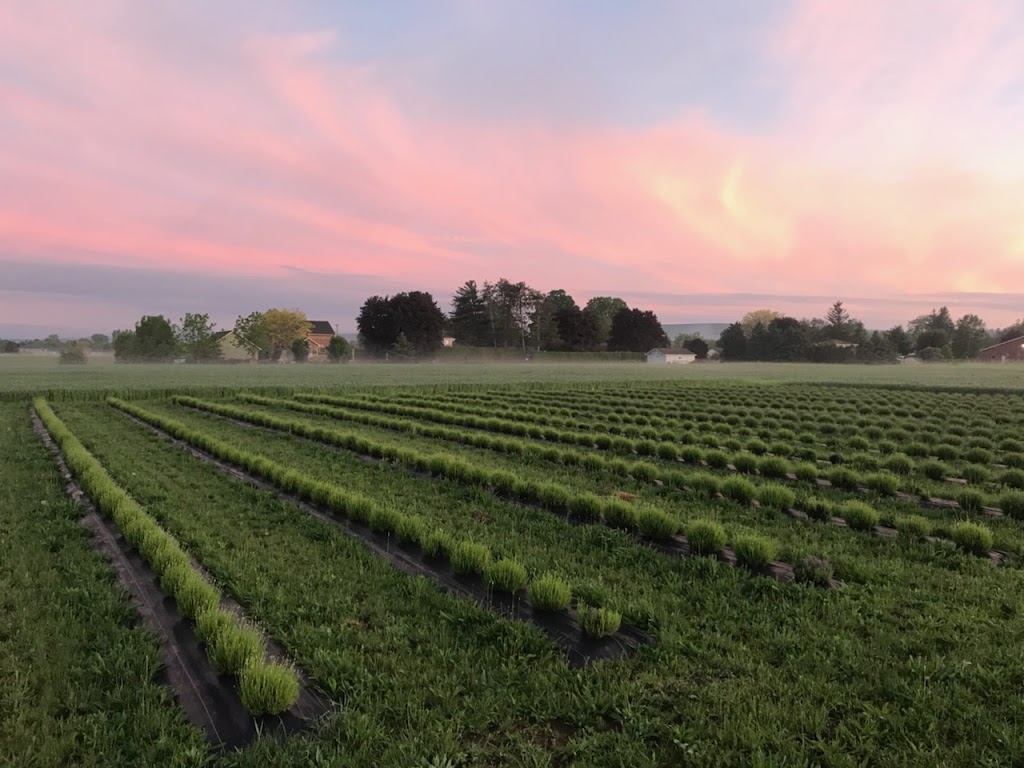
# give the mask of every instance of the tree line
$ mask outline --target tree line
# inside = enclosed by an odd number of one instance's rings
[[[503,278],[493,283],[485,282],[482,287],[474,280],[467,281],[453,293],[450,313],[443,312],[429,292],[415,291],[388,296],[371,296],[362,304],[357,321],[360,345],[371,356],[405,358],[428,357],[437,351],[444,336],[451,336],[459,346],[519,349],[526,356],[539,351],[574,352],[618,351],[641,352],[668,345],[669,341],[654,312],[629,307],[623,299],[615,297],[593,297],[582,307],[564,290],[559,289],[544,293],[527,285]]]
[[[719,337],[718,346],[721,359],[728,361],[756,361],[859,362],[876,363],[893,362],[912,354],[924,360],[973,359],[984,347],[1024,335],[1024,320],[1004,330],[990,331],[979,316],[967,313],[955,321],[947,306],[916,317],[904,326],[898,325],[884,331],[869,332],[861,321],[851,317],[840,300],[829,308],[824,318],[798,319],[765,309],[750,312],[743,319],[728,326]]]

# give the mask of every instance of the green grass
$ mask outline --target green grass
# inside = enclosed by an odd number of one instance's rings
[[[571,585],[565,580],[551,574],[543,574],[529,584],[529,600],[535,609],[543,611],[556,611],[563,610],[569,606],[572,595]]]

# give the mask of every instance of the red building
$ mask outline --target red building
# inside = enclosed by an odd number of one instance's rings
[[[979,353],[977,359],[980,361],[991,362],[1024,362],[1024,335],[989,347],[984,349]]]
[[[326,321],[310,321],[310,329],[307,341],[311,359],[326,359],[327,347],[331,339],[335,334],[334,330],[330,323]]]

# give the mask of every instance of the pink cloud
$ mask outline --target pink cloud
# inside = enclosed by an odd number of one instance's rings
[[[410,112],[370,67],[346,64],[330,29],[282,36],[226,36],[210,61],[177,41],[136,38],[125,32],[139,8],[111,0],[83,9],[57,4],[16,3],[0,8],[0,48],[26,75],[0,82],[0,139],[9,152],[0,158],[0,254],[39,259],[189,269],[198,272],[272,274],[284,263],[314,270],[380,275],[445,292],[465,280],[509,276],[547,289],[564,286],[585,300],[587,289],[624,292],[874,295],[1016,289],[1024,277],[1024,159],[1006,116],[994,109],[1024,65],[1023,36],[1004,34],[1022,16],[1013,2],[802,2],[767,42],[765,54],[782,74],[787,95],[779,122],[754,134],[725,128],[697,105],[660,124],[628,129],[522,121],[501,124]],[[994,323],[1012,320],[1007,313],[989,315]]]

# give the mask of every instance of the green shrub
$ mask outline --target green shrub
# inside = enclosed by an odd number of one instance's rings
[[[400,520],[404,515],[396,509],[391,507],[377,507],[371,514],[367,522],[373,531],[388,533],[395,531],[398,525]]]
[[[840,505],[839,514],[851,529],[859,531],[868,531],[878,524],[880,517],[879,512],[868,504],[859,501],[849,500]]]
[[[457,574],[483,573],[491,560],[491,552],[485,544],[469,541],[459,541],[449,553],[453,569]]]
[[[602,499],[593,493],[583,492],[572,495],[569,501],[568,506],[570,514],[579,519],[589,521],[596,521],[601,518]]]
[[[961,508],[966,511],[977,512],[981,510],[985,505],[986,497],[982,492],[972,489],[965,489],[956,494],[956,499]]]
[[[960,452],[958,448],[947,443],[942,443],[934,446],[934,453],[937,458],[943,461],[954,461],[960,456]],[[970,449],[973,450],[984,450],[982,449]]]
[[[580,625],[585,635],[596,638],[611,635],[618,631],[621,624],[621,615],[617,612],[610,609],[593,607],[585,604],[580,604],[577,609],[577,613]]]
[[[1024,520],[1024,493],[1015,491],[1011,491],[1002,494],[999,498],[999,507],[1005,515],[1018,519]]]
[[[692,488],[695,492],[710,499],[720,492],[721,486],[721,480],[714,475],[704,472],[694,474],[688,478],[687,485]]]
[[[220,627],[210,642],[210,657],[217,670],[222,673],[237,675],[250,663],[262,661],[266,651],[263,637],[253,629],[232,623]]]
[[[949,467],[940,461],[929,460],[918,465],[919,471],[927,478],[934,481],[942,481],[950,472]]]
[[[286,711],[297,701],[299,694],[299,686],[296,674],[292,668],[275,662],[266,663],[262,662],[251,663],[242,670],[239,679],[239,692],[244,707],[251,715],[277,714]]]
[[[871,490],[880,495],[887,496],[894,496],[899,487],[900,481],[898,477],[890,473],[871,473],[864,478],[865,485]]]
[[[829,472],[827,476],[831,485],[839,489],[850,491],[856,489],[859,483],[859,476],[851,470],[841,467],[836,467]]]
[[[733,549],[738,561],[745,566],[753,570],[760,570],[764,568],[773,560],[777,553],[777,546],[775,542],[756,535],[745,535],[737,538],[733,543]]]
[[[834,576],[834,570],[831,564],[825,559],[814,556],[806,556],[796,561],[793,566],[795,580],[799,583],[806,583],[818,586],[828,586]]]
[[[1024,452],[1024,442],[1016,439],[1008,438],[1002,440],[999,445],[999,449],[1005,452],[1020,453]]]
[[[800,480],[806,482],[815,482],[819,476],[819,470],[817,465],[805,462],[796,465],[793,470],[794,475]]]
[[[774,479],[778,479],[785,478],[791,470],[790,462],[785,459],[778,456],[767,456],[760,459],[757,463],[757,471],[762,477]]]
[[[721,485],[721,492],[725,497],[742,504],[748,504],[755,498],[756,490],[755,486],[748,479],[737,477],[729,477]]]
[[[993,458],[991,451],[978,447],[973,447],[964,452],[963,456],[964,460],[972,464],[983,465],[992,464]]]
[[[779,484],[765,484],[757,488],[757,498],[762,506],[783,511],[790,509],[794,505],[796,498],[796,494],[789,488]]]
[[[812,519],[825,522],[830,521],[833,516],[834,512],[832,503],[825,499],[815,496],[811,496],[803,500],[800,505],[803,511]]]
[[[736,454],[733,458],[732,463],[736,470],[742,473],[748,474],[752,474],[756,472],[758,464],[758,459],[754,454],[747,452],[743,452]]]
[[[569,489],[562,485],[555,483],[541,483],[539,486],[537,496],[541,505],[550,510],[559,511],[565,510],[568,506],[571,495]]]
[[[767,444],[760,440],[755,439],[747,442],[746,449],[752,453],[759,456],[764,454],[767,452],[768,448]]]
[[[676,517],[660,509],[645,507],[637,510],[637,526],[643,535],[653,539],[668,539],[679,531],[679,522]]]
[[[498,591],[513,593],[517,592],[525,586],[527,579],[527,572],[524,566],[514,560],[504,558],[487,564],[484,571],[484,578],[489,587]]]
[[[220,596],[216,589],[208,583],[195,571],[190,571],[187,577],[173,593],[179,611],[187,618],[195,619],[203,613],[218,606],[220,601]]]
[[[563,610],[569,606],[572,596],[571,586],[563,580],[551,574],[544,574],[533,581],[529,587],[529,600],[535,609],[543,611],[556,611]]]
[[[902,453],[895,453],[888,458],[883,464],[883,468],[898,475],[908,475],[912,473],[915,465],[913,461],[906,455]]]
[[[867,451],[870,447],[870,442],[865,438],[861,436],[854,436],[849,439],[847,444],[852,451]]]
[[[685,445],[680,448],[679,456],[684,462],[692,464],[698,464],[705,460],[705,452],[695,445]]]
[[[912,515],[905,518],[900,518],[897,522],[897,527],[900,532],[913,538],[923,538],[931,533],[932,527],[931,523],[927,518],[917,515]]]
[[[1003,471],[997,478],[997,482],[1001,485],[1018,490],[1024,489],[1024,471],[1017,469]]]
[[[631,465],[629,474],[638,481],[645,482],[652,482],[657,478],[661,471],[658,465],[647,462],[640,461],[635,462]]]
[[[1010,467],[1019,469],[1024,468],[1024,453],[1015,452],[1013,453],[1007,453],[1003,458],[1003,463]]]
[[[976,464],[967,464],[962,469],[960,473],[962,478],[973,484],[981,484],[987,482],[991,477],[991,473],[989,469],[983,466]]]
[[[696,520],[689,523],[684,527],[685,535],[690,547],[691,552],[697,555],[715,555],[721,551],[726,543],[727,537],[724,528],[716,522],[707,520]]]
[[[725,469],[729,463],[729,456],[725,452],[718,450],[710,450],[705,452],[704,459],[708,466],[715,469]]]
[[[776,456],[781,457],[791,456],[794,452],[793,446],[787,442],[776,441],[771,443],[769,447],[770,452]],[[787,430],[782,430],[778,433],[780,437]]]
[[[877,447],[880,453],[884,455],[890,455],[896,452],[898,448],[897,443],[891,440],[882,440],[877,443]]]
[[[907,444],[904,451],[909,456],[923,458],[930,455],[930,450],[927,445],[921,442],[912,442]]]
[[[880,461],[875,455],[868,453],[856,453],[851,458],[851,464],[858,469],[864,471],[874,471],[878,469],[880,465]]]
[[[611,526],[630,530],[635,529],[638,521],[636,508],[631,504],[621,499],[611,498],[604,502],[603,509],[603,516],[606,523]]]
[[[431,557],[438,557],[445,556],[454,549],[455,543],[454,538],[444,530],[436,529],[434,531],[428,532],[421,537],[420,542],[421,548],[426,556]]]
[[[413,543],[420,542],[426,532],[426,523],[420,518],[414,515],[400,514],[397,520],[394,532],[396,536],[400,541]]]
[[[663,442],[658,445],[657,454],[662,460],[674,461],[680,454],[680,448],[668,442]]]
[[[959,522],[950,529],[950,537],[960,548],[967,552],[978,555],[984,555],[993,547],[993,534],[988,528],[978,524],[969,522]]]
[[[235,617],[217,607],[211,607],[198,613],[195,619],[195,634],[200,641],[207,645],[211,645],[220,632],[233,626],[236,622]]]

